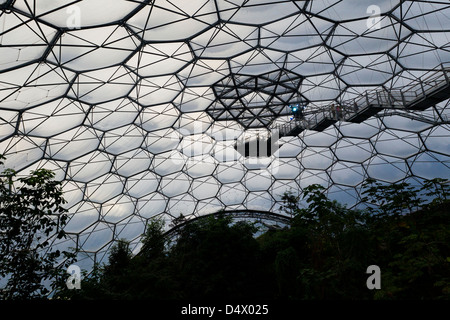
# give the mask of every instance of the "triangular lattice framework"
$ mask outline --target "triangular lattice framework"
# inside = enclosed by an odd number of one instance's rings
[[[289,122],[288,104],[302,102],[312,111],[353,99],[369,91],[404,88],[434,69],[445,67],[450,60],[450,4],[446,1],[376,1],[327,0],[323,1],[249,0],[243,1],[207,0],[149,0],[145,1],[117,0],[64,1],[0,0],[0,150],[7,158],[6,165],[26,174],[32,169],[43,167],[53,169],[64,184],[71,219],[66,229],[72,238],[54,246],[78,247],[93,260],[101,261],[114,239],[127,238],[139,248],[139,239],[149,218],[160,215],[169,223],[181,213],[187,217],[204,215],[223,209],[232,211],[248,209],[278,212],[281,193],[290,189],[297,193],[312,182],[324,185],[331,196],[350,205],[360,204],[359,189],[363,180],[370,177],[390,182],[409,179],[419,183],[422,178],[449,177],[449,99],[417,112],[399,109],[382,111],[359,124],[343,121],[333,123],[321,132],[306,130],[295,136],[280,138],[280,149],[270,158],[246,159],[234,150],[235,139],[256,132],[263,134],[275,124]]]

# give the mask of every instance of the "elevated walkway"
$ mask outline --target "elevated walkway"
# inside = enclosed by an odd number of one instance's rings
[[[417,80],[399,90],[389,90],[384,88],[365,93],[354,99],[344,102],[339,105],[330,105],[325,108],[313,110],[305,113],[305,117],[299,120],[297,119],[285,124],[275,126],[271,129],[278,129],[280,137],[285,136],[295,136],[305,130],[323,131],[324,130],[338,121],[343,121],[355,123],[360,123],[368,119],[384,109],[388,109],[408,111],[422,111],[431,106],[450,98],[450,66],[444,67],[443,65],[438,69],[433,70]]]

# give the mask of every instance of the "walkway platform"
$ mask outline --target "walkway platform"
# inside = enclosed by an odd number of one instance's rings
[[[450,98],[450,67],[442,67],[434,70],[408,85],[399,90],[395,90],[379,89],[375,91],[367,92],[356,98],[345,102],[338,106],[340,110],[336,110],[336,106],[327,106],[326,108],[305,112],[305,119],[295,120],[285,124],[275,126],[271,129],[278,129],[281,136],[295,136],[307,129],[321,132],[338,121],[342,121],[356,123],[361,123],[385,109],[394,109],[408,111],[422,111],[431,106]]]

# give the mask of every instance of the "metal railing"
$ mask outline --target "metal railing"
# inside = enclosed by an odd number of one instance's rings
[[[387,89],[383,88],[366,92],[355,98],[344,101],[338,105],[334,104],[325,107],[304,112],[304,118],[300,119],[295,119],[288,123],[275,125],[272,129],[278,129],[281,137],[288,135],[292,132],[301,131],[306,129],[313,130],[316,128],[322,128],[321,125],[330,125],[334,122],[339,121],[351,121],[357,117],[362,115],[373,109],[393,109],[408,110],[416,104],[445,90],[450,90],[450,63],[446,65],[442,64],[437,68],[423,75],[423,76],[399,89]]]

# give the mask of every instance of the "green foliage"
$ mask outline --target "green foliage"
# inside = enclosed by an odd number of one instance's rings
[[[366,250],[371,241],[367,232],[368,226],[366,221],[368,216],[363,212],[358,210],[350,210],[337,202],[329,200],[324,193],[324,188],[319,185],[312,185],[304,189],[303,196],[307,204],[307,208],[301,208],[297,206],[298,199],[288,194],[284,197],[285,203],[283,208],[296,208],[293,213],[294,217],[291,228],[282,232],[287,237],[291,254],[300,257],[298,266],[290,272],[296,275],[296,281],[284,281],[291,286],[279,291],[280,297],[296,299],[353,299],[367,297],[367,290],[356,290],[360,283],[364,284],[364,272],[371,259],[371,252]],[[272,240],[279,241],[279,237]]]
[[[231,218],[220,215],[199,220],[184,227],[180,232],[179,239],[170,252],[170,257],[175,268],[174,272],[182,293],[181,296],[195,298],[208,297],[217,299],[231,296],[236,298],[253,294],[257,292],[249,292],[249,287],[253,288],[258,282],[257,276],[258,264],[258,245],[253,236],[257,229],[248,223],[240,222],[233,224]]]
[[[296,300],[303,299],[450,299],[450,224],[448,206],[448,186],[442,179],[426,181],[421,187],[414,187],[406,183],[387,185],[370,180],[364,185],[364,199],[370,206],[364,210],[351,209],[327,198],[324,187],[313,185],[306,188],[301,196],[306,204],[305,208],[298,206],[301,198],[290,193],[284,195],[282,209],[293,218],[290,226],[280,230],[270,229],[261,233],[256,239],[257,227],[247,222],[233,223],[232,218],[221,213],[187,223],[182,216],[177,227],[176,241],[172,243],[164,235],[164,223],[160,220],[151,221],[143,238],[143,250],[135,258],[130,255],[127,242],[122,241],[116,244],[112,251],[107,265],[95,269],[96,275],[88,278],[75,298],[88,299],[95,298],[132,299],[223,299],[244,298]],[[369,275],[365,272],[370,265],[378,265],[381,270],[381,290],[369,290],[365,284]]]
[[[0,297],[4,299],[18,299],[41,298],[48,294],[48,290],[42,282],[53,278],[59,274],[58,269],[66,267],[74,257],[72,253],[64,251],[52,250],[49,242],[53,239],[60,239],[66,237],[63,228],[67,221],[66,209],[62,206],[65,202],[61,188],[60,183],[54,180],[54,172],[44,169],[35,170],[25,177],[18,178],[15,171],[11,169],[5,169],[1,175],[0,184],[0,276],[8,279],[5,287],[0,290]],[[67,258],[64,264],[54,267],[62,258]],[[0,157],[1,161],[5,157]]]

